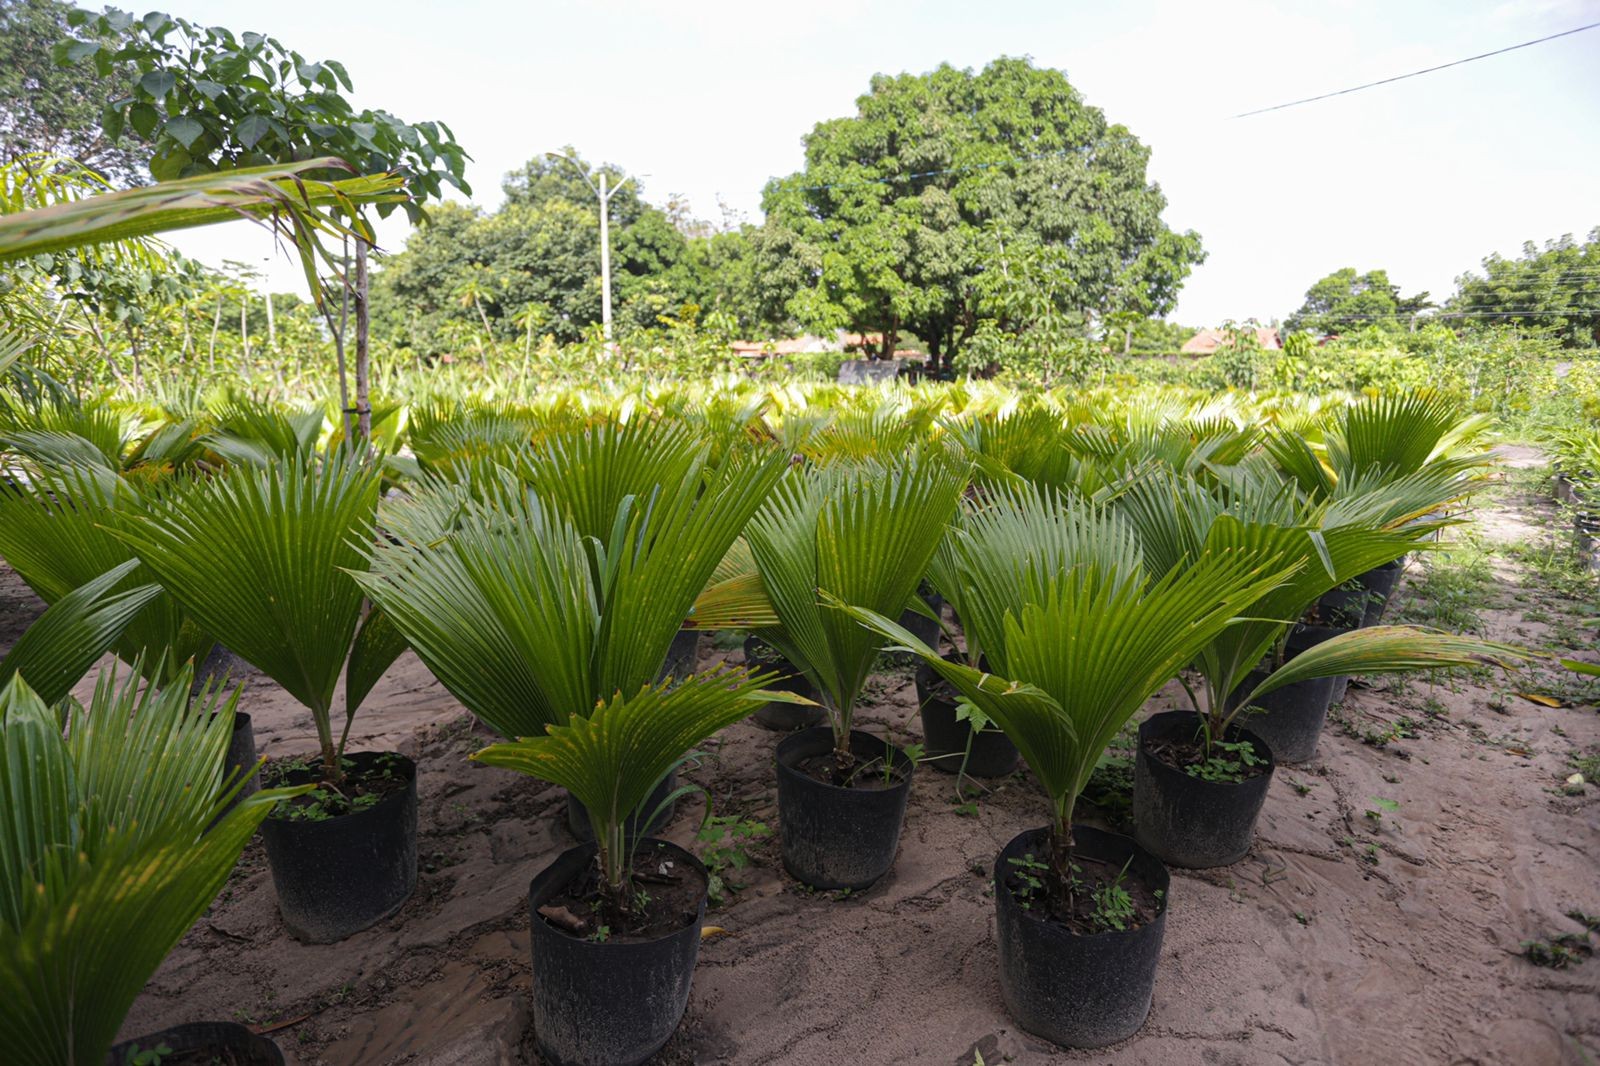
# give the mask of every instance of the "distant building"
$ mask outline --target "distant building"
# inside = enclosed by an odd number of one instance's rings
[[[759,341],[735,340],[730,345],[734,354],[739,357],[755,359],[808,353],[875,350],[882,346],[882,334],[871,333],[863,335],[848,333],[842,330],[830,337],[807,335],[795,338]],[[927,359],[924,354],[909,350],[896,350],[894,354],[897,358]]]
[[[1227,331],[1219,328],[1203,328],[1180,347],[1182,353],[1196,355],[1207,355],[1213,353],[1227,342]],[[1266,327],[1255,327],[1254,331],[1258,345],[1264,349],[1277,350],[1283,347],[1279,332],[1276,328]]]

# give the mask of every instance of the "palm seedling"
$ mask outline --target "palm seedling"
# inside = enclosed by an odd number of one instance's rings
[[[143,501],[118,521],[115,531],[191,618],[230,650],[262,671],[311,712],[319,740],[321,778],[336,789],[344,777],[342,756],[355,711],[404,646],[376,612],[362,619],[363,593],[349,574],[365,570],[368,556],[361,543],[371,534],[378,498],[378,474],[375,467],[347,454],[335,454],[320,462],[298,457],[267,466],[238,465],[210,478],[188,480]],[[333,727],[334,696],[342,672],[346,672],[345,715],[339,733]]]
[[[10,813],[0,821],[0,1030],[10,1048],[34,1061],[102,1066],[132,1002],[168,952],[220,891],[244,846],[276,803],[305,789],[258,791],[223,813],[241,780],[223,781],[236,697],[204,696],[191,707],[187,671],[161,692],[132,676],[120,681],[114,671],[102,675],[87,708],[73,703],[61,712],[28,682],[37,676],[32,670],[0,687],[0,806]]]
[[[883,638],[822,601],[821,592],[839,602],[896,618],[909,604],[958,505],[966,483],[964,472],[942,454],[929,450],[886,465],[872,461],[796,471],[751,522],[746,535],[777,624],[756,629],[757,634],[804,673],[820,693],[833,730],[836,779],[847,781],[858,765],[850,740],[855,706],[884,642]]]
[[[1297,682],[1346,674],[1507,662],[1517,654],[1514,648],[1413,627],[1381,626],[1340,634],[1283,662],[1284,644],[1292,628],[1320,597],[1350,579],[1407,554],[1435,526],[1413,523],[1385,529],[1381,525],[1343,521],[1330,504],[1304,501],[1291,484],[1238,467],[1212,486],[1170,471],[1152,471],[1127,484],[1113,504],[1137,532],[1148,564],[1155,568],[1182,570],[1213,551],[1230,550],[1264,561],[1277,559],[1293,571],[1249,606],[1238,623],[1218,632],[1200,648],[1193,664],[1203,679],[1204,700],[1194,699],[1196,712],[1203,717],[1205,750],[1225,736],[1236,718],[1260,698]],[[1391,511],[1395,507],[1380,500],[1369,506],[1351,506],[1345,513]]]
[[[423,497],[385,513],[386,540],[379,543],[369,573],[357,577],[438,679],[481,720],[510,740],[480,750],[473,758],[562,785],[585,806],[598,846],[601,912],[616,930],[636,911],[628,820],[698,741],[754,710],[763,678],[739,669],[682,679],[671,685],[654,681],[674,636],[696,613],[696,601],[749,519],[785,473],[786,456],[738,451],[712,462],[706,445],[679,425],[638,420],[556,434],[519,457],[516,477],[505,469],[491,485],[436,486]]]

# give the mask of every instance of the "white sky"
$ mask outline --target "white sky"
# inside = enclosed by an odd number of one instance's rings
[[[1200,231],[1211,257],[1188,281],[1174,319],[1194,325],[1287,315],[1314,280],[1339,267],[1385,268],[1404,291],[1451,292],[1454,278],[1492,251],[1515,255],[1524,240],[1583,234],[1600,223],[1600,29],[1345,97],[1238,121],[1233,114],[1419,69],[1600,20],[1600,0],[1321,0],[1317,2],[1087,2],[931,3],[816,0],[803,4],[613,0],[597,3],[371,0],[264,7],[254,0],[175,0],[173,15],[273,35],[311,59],[341,59],[354,79],[356,105],[386,109],[408,120],[443,119],[475,160],[467,173],[479,205],[495,206],[502,174],[535,154],[571,143],[584,155],[643,173],[647,200],[685,193],[700,216],[714,219],[718,196],[758,221],[761,186],[802,164],[801,138],[818,120],[850,113],[874,72],[926,71],[944,61],[976,68],[1006,53],[1063,69],[1087,100],[1153,147],[1152,174],[1169,196],[1168,224]],[[228,256],[268,268],[274,289],[297,292],[304,281],[257,228],[240,223],[180,237],[180,248],[212,264]],[[402,245],[407,226],[396,222],[379,231],[386,247]]]

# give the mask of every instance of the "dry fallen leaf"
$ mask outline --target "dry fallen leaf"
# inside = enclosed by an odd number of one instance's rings
[[[704,926],[701,932],[701,939],[704,940],[720,935],[731,935],[725,928],[716,926]]]
[[[1535,693],[1517,692],[1516,696],[1538,705],[1551,708],[1559,708],[1567,706],[1566,701],[1547,695]]]

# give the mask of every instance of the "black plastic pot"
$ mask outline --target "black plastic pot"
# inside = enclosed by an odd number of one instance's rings
[[[1325,593],[1317,602],[1316,615],[1322,625],[1343,629],[1354,629],[1364,625],[1370,592],[1361,579],[1357,578]]]
[[[1278,763],[1301,763],[1314,756],[1329,706],[1344,694],[1342,683],[1348,684],[1347,677],[1337,676],[1293,683],[1251,701],[1252,710],[1246,712],[1240,723],[1264,739]],[[1350,630],[1329,627],[1298,625],[1291,632],[1286,643],[1286,661],[1312,647]],[[1246,692],[1265,677],[1263,673],[1253,671],[1239,691]]]
[[[1150,755],[1145,746],[1154,741],[1193,737],[1201,726],[1197,714],[1175,711],[1154,715],[1141,724],[1135,758],[1132,810],[1137,842],[1164,862],[1183,867],[1205,868],[1229,865],[1244,857],[1250,848],[1254,827],[1267,795],[1275,762],[1269,745],[1251,730],[1235,728],[1225,738],[1230,742],[1249,740],[1258,756],[1267,758],[1266,772],[1240,782],[1213,782],[1197,778]]]
[[[1046,829],[1029,830],[1014,838],[997,857],[993,872],[1001,991],[1008,1013],[1022,1029],[1064,1047],[1098,1048],[1132,1037],[1148,1016],[1164,932],[1170,876],[1165,866],[1127,837],[1083,826],[1074,826],[1075,853],[1127,865],[1128,875],[1162,892],[1162,907],[1154,920],[1131,931],[1077,934],[1022,907],[1007,884],[1012,868],[1009,860],[1029,854],[1042,855],[1048,845]]]
[[[1368,593],[1362,626],[1370,626],[1379,624],[1387,610],[1404,567],[1404,558],[1380,566],[1361,575],[1357,579]]]
[[[815,701],[819,698],[816,688],[802,672],[786,660],[778,656],[763,642],[754,636],[745,638],[744,649],[746,663],[777,671],[782,677],[768,688],[793,693]],[[757,724],[770,730],[788,732],[817,726],[825,720],[826,713],[822,706],[809,706],[770,701],[757,709],[752,717]]]
[[[417,876],[417,809],[416,768],[412,760],[396,753],[362,752],[345,755],[359,773],[386,756],[393,760],[394,772],[405,777],[405,787],[385,794],[374,806],[361,811],[317,821],[269,817],[261,828],[284,925],[295,938],[308,943],[332,943],[373,925],[397,912],[413,892]]]
[[[677,774],[675,769],[649,794],[639,810],[635,811],[625,822],[625,832],[631,837],[640,835],[639,818],[647,817],[678,787]],[[568,792],[566,808],[567,825],[574,836],[579,842],[589,842],[595,839],[586,806],[572,794]],[[645,826],[643,834],[656,832],[669,822],[675,813],[676,803],[675,799]]]
[[[239,799],[259,790],[259,775],[254,769],[258,756],[250,714],[236,710],[226,761],[225,781],[231,781],[240,771],[250,773],[240,790]]]
[[[957,704],[950,689],[926,662],[920,662],[915,674],[915,685],[919,701],[925,748],[924,761],[938,770],[949,773],[961,772],[965,755],[965,773],[976,777],[991,778],[1003,777],[1015,770],[1020,760],[1017,748],[1004,733],[992,725],[974,734],[968,722],[957,718]]]
[[[942,628],[937,619],[929,618],[918,612],[909,608],[899,617],[898,624],[910,632],[931,649],[938,651]],[[926,604],[937,614],[941,614],[945,600],[938,594],[931,592],[926,594],[919,594]]]
[[[553,1066],[638,1066],[670,1040],[686,1008],[701,935],[705,904],[703,894],[696,915],[681,928],[649,941],[595,941],[577,938],[550,925],[538,915],[538,909],[571,885],[594,861],[595,845],[591,843],[567,850],[531,880],[529,892],[532,975],[532,1012],[535,1040],[543,1060]],[[692,854],[668,842],[646,838],[639,846],[659,848],[663,858],[706,879],[705,869]]]
[[[697,668],[703,631],[696,629],[681,629],[671,642],[666,658],[661,669],[658,673],[657,680],[662,681],[672,678],[682,679],[694,673]]]
[[[797,733],[780,742],[776,750],[781,849],[785,869],[801,882],[820,889],[866,888],[883,875],[892,866],[903,824],[913,766],[900,749],[862,731],[851,731],[851,751],[861,760],[879,759],[888,748],[902,778],[887,788],[847,788],[819,781],[795,768],[799,761],[834,750],[831,727],[817,727]]]
[[[166,1045],[174,1055],[185,1053],[211,1053],[213,1061],[221,1061],[242,1066],[284,1066],[285,1059],[276,1044],[269,1038],[252,1032],[243,1025],[229,1022],[200,1022],[180,1025],[113,1045],[106,1066],[124,1066],[135,1044],[141,1051]]]

